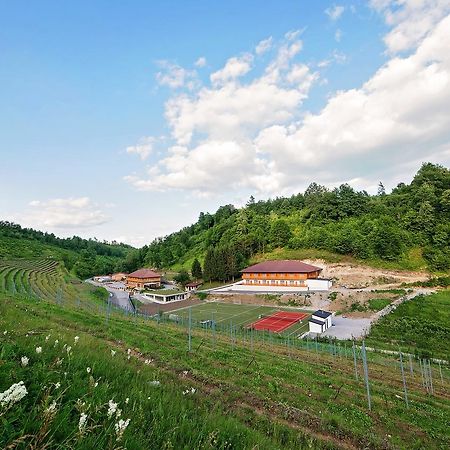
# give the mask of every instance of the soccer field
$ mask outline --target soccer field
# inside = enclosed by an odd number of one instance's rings
[[[211,302],[201,304],[191,307],[192,315],[192,320],[198,322],[200,321],[211,320],[216,322],[218,329],[226,328],[231,325],[239,327],[245,327],[258,320],[261,315],[266,316],[281,311],[294,311],[293,309],[276,307],[252,305],[242,305],[225,303]],[[287,336],[302,334],[308,330],[308,320],[310,312],[308,316],[300,322],[296,323],[282,331],[280,334]],[[176,309],[165,314],[176,315],[183,318],[183,322],[188,319],[189,312],[189,308]],[[296,309],[295,311],[303,312]]]

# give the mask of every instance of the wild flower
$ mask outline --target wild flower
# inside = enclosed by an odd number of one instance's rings
[[[158,386],[160,385],[160,381],[156,380],[152,380],[154,381],[151,381],[148,383],[152,386]]]
[[[3,335],[7,335],[8,331],[6,330],[4,330]]]
[[[183,376],[187,376],[189,372],[186,370],[184,371],[183,372]]]
[[[75,344],[78,343],[79,339],[79,336],[75,336],[74,338],[74,342]]]
[[[95,389],[97,387],[99,383],[97,382],[95,382],[94,387]]]
[[[58,345],[59,341],[57,338],[54,343],[55,348],[57,345]]]
[[[86,370],[88,374],[91,373],[91,368],[89,367],[87,367]]]
[[[56,363],[57,366],[61,366],[64,360],[64,358],[57,358]]]
[[[127,350],[127,354],[130,355],[131,355],[131,350],[129,347]]]
[[[109,418],[110,418],[115,414],[117,410],[118,404],[113,401],[114,400],[109,400],[109,404],[108,402],[109,408],[107,413],[108,417]]]
[[[50,337],[50,335],[47,335],[45,339],[45,341],[48,341]]]
[[[125,420],[121,419],[115,424],[116,439],[118,441],[122,439],[124,432],[128,426],[130,421],[130,419]]]
[[[64,344],[63,346],[63,350],[65,350],[67,346],[67,344]]]
[[[153,359],[147,359],[143,362],[147,365],[150,365],[153,361]]]
[[[25,367],[27,366],[29,362],[29,358],[25,356],[22,356],[21,359],[21,364],[24,368]]]
[[[116,418],[119,418],[121,416],[122,412],[122,411],[121,409],[117,409],[115,416],[116,414]]]
[[[61,384],[62,383],[58,382],[56,383],[55,384],[55,389],[59,389],[61,385]]]
[[[116,351],[115,350],[111,350],[111,356],[113,356],[114,357],[116,353]]]
[[[72,349],[72,347],[71,346],[67,346],[66,350],[68,355],[69,353],[70,355],[70,353]]]
[[[87,414],[82,412],[79,421],[79,423],[78,427],[81,434],[82,433],[85,431],[87,418]]]
[[[0,394],[0,403],[2,407],[6,407],[10,406],[24,398],[28,393],[23,381],[21,381],[12,385],[7,390]]]
[[[49,416],[53,416],[56,413],[57,407],[56,401],[53,401],[45,410],[45,414]]]
[[[42,352],[42,347],[39,346],[38,348],[37,346],[35,350],[37,354],[41,354]]]
[[[191,394],[191,395],[195,394],[196,390],[196,389],[192,387],[191,389],[188,389],[182,392],[183,395],[186,395]]]
[[[128,404],[129,402],[129,398],[126,398],[125,400],[125,404]]]

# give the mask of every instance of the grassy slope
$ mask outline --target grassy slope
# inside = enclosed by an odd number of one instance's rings
[[[399,346],[406,350],[449,360],[450,356],[448,344],[450,340],[450,290],[444,290],[429,296],[419,296],[409,301],[402,303],[395,311],[381,319],[372,327],[367,341],[369,345],[397,350]]]
[[[408,378],[411,407],[407,410],[401,398],[402,388],[397,366],[370,365],[373,412],[367,413],[363,383],[354,381],[352,364],[347,360],[300,350],[288,350],[277,347],[250,349],[247,342],[238,342],[233,348],[225,337],[217,336],[214,342],[200,330],[193,335],[193,354],[186,352],[187,338],[184,329],[112,316],[107,323],[105,317],[47,303],[0,297],[0,330],[8,330],[7,336],[1,334],[0,365],[0,392],[22,379],[30,392],[27,397],[0,417],[3,422],[0,432],[0,447],[24,436],[22,448],[32,443],[37,447],[49,442],[52,449],[60,442],[67,448],[113,448],[114,439],[114,419],[107,419],[108,400],[114,399],[122,410],[122,417],[132,419],[121,443],[128,448],[229,448],[375,448],[446,448],[449,444],[444,411],[450,407],[450,401],[436,382],[436,397],[426,397],[418,379]],[[83,437],[76,431],[81,411],[88,413],[87,432]],[[49,418],[43,411],[55,399],[59,409],[55,417]],[[19,365],[22,355],[30,356],[30,365],[24,368]],[[70,358],[62,347],[63,343],[73,346]],[[183,395],[182,391],[192,387],[198,390],[193,394]],[[42,355],[35,354],[35,346],[43,346]],[[62,366],[55,364],[57,357],[65,357]],[[158,388],[150,384],[154,379],[162,382]],[[80,342],[74,346],[74,335],[80,335]],[[93,380],[85,370],[92,367]],[[76,406],[78,397],[86,404]],[[113,359],[110,349],[118,351]],[[126,349],[132,349],[129,361]],[[152,364],[145,364],[145,359],[152,359]]]

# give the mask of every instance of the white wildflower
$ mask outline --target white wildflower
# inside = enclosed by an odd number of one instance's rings
[[[56,401],[53,401],[46,409],[45,411],[46,415],[54,415],[57,409],[57,406]]]
[[[88,374],[91,373],[91,368],[89,367],[87,367],[86,370]]]
[[[12,386],[2,393],[0,393],[0,405],[3,407],[7,407],[19,401],[24,397],[25,397],[28,393],[23,381],[18,382],[12,385]]]
[[[147,359],[143,362],[147,365],[150,365],[153,361],[153,359]]]
[[[128,404],[129,402],[129,398],[126,398],[125,400],[125,404]]]
[[[6,330],[4,330],[3,335],[7,335],[8,331]]]
[[[64,358],[57,358],[56,364],[57,366],[61,366],[64,360]]]
[[[117,440],[121,440],[122,437],[124,432],[128,426],[130,421],[130,419],[125,420],[121,419],[115,424],[115,433],[116,431]]]
[[[114,357],[116,353],[116,351],[115,350],[111,350],[111,356],[113,356]]]
[[[94,387],[95,389],[97,387],[99,383],[97,382],[95,382]]]
[[[50,337],[50,335],[47,335],[45,339],[45,341],[48,341]]]
[[[156,380],[152,380],[154,381],[151,381],[148,383],[152,386],[158,386],[160,385],[160,381]]]
[[[25,356],[22,356],[21,359],[21,364],[24,368],[25,367],[27,366],[29,362],[29,358]]]
[[[121,416],[122,412],[122,411],[121,409],[117,409],[116,414],[116,418],[119,418]]]
[[[63,346],[63,350],[65,350],[67,346],[67,344],[64,344]]]
[[[131,350],[132,349],[128,348],[127,353],[129,355],[131,355]]]
[[[186,370],[184,371],[183,372],[183,376],[187,376],[188,375],[188,371]]]
[[[75,344],[78,343],[79,339],[79,336],[75,336],[74,338],[74,342]]]
[[[66,350],[68,355],[69,353],[70,355],[70,353],[72,349],[72,347],[71,346],[67,346]]]
[[[59,389],[61,385],[61,384],[62,383],[58,382],[56,383],[55,384],[55,389]]]
[[[116,412],[118,406],[117,402],[116,404],[113,400],[110,400],[108,404],[109,406],[108,413],[107,411],[108,418],[111,418]]]
[[[196,390],[196,389],[192,387],[191,389],[188,389],[182,392],[183,395],[186,395],[191,394],[191,395],[195,394]]]
[[[85,429],[86,425],[87,418],[87,414],[82,412],[79,420],[79,424],[78,426],[80,433],[83,433]]]
[[[38,348],[37,346],[35,350],[37,354],[41,354],[42,352],[42,347],[39,346]]]
[[[54,343],[54,346],[57,346],[59,342],[59,341],[57,338]]]

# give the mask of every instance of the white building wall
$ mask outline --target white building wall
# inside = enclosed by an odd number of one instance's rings
[[[318,334],[322,333],[322,329],[321,326],[315,323],[311,322],[309,322],[309,331],[312,333],[318,333]]]
[[[325,291],[330,289],[332,284],[331,280],[325,279],[306,279],[305,282],[307,286],[310,290],[316,290]]]

